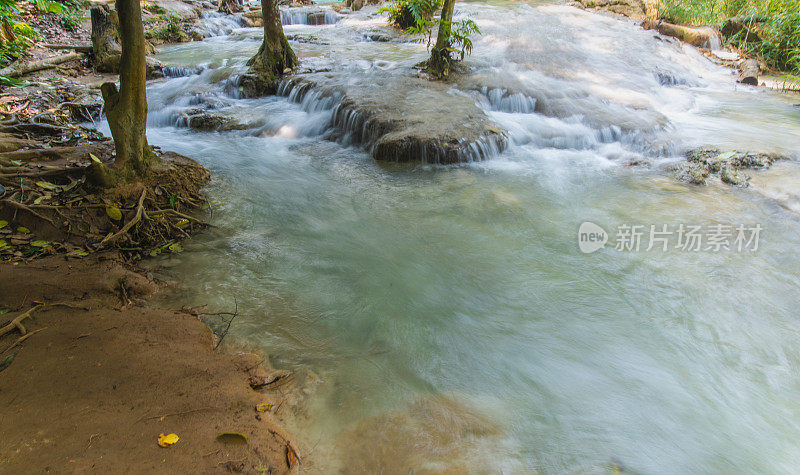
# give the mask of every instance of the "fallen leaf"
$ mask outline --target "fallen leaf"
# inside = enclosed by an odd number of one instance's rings
[[[93,161],[99,164],[103,164],[102,163],[94,154],[90,153],[89,154],[89,155],[92,160]]]
[[[286,450],[286,457],[288,468],[291,470],[299,461],[298,457],[296,452],[289,442],[287,443]]]
[[[122,212],[121,211],[118,207],[110,205],[106,205],[106,212],[110,219],[117,221],[121,220],[122,216]]]
[[[17,228],[17,232],[24,234],[30,234],[31,232],[28,228],[21,226]]]
[[[80,258],[88,256],[89,254],[88,252],[78,249],[76,250],[70,251],[70,252],[66,254],[66,256]]]
[[[158,445],[162,447],[168,447],[176,443],[180,439],[177,435],[173,433],[167,435],[160,433],[158,440]]]
[[[2,315],[11,311],[11,309],[7,308],[3,308],[1,309],[0,310],[0,315]]]
[[[54,191],[52,190],[57,190],[60,188],[59,186],[49,182],[43,181],[38,181],[37,180],[36,185],[44,189]]]
[[[49,242],[41,240],[35,240],[37,241],[33,241],[29,244],[33,247],[42,248],[49,246]]]
[[[44,195],[35,199],[33,203],[35,205],[41,204],[45,199],[48,199],[52,196],[50,195]]]
[[[0,230],[8,225],[8,222],[3,220],[0,220]]]
[[[248,435],[242,433],[236,432],[220,432],[216,437],[217,441],[224,443],[230,443],[239,444],[243,443],[249,445],[250,439]]]
[[[270,411],[272,407],[272,403],[264,402],[266,403],[263,403],[257,404],[255,408],[257,412],[268,412]]]
[[[0,250],[2,250],[8,246],[7,242],[4,240],[0,240]]]
[[[175,253],[179,253],[183,251],[183,250],[179,243],[173,243],[175,244],[171,244],[168,248],[170,252]]]
[[[21,166],[24,164],[20,161],[16,160],[11,160],[10,163],[15,166]]]
[[[189,224],[190,221],[187,219],[182,219],[175,223],[175,225],[178,227],[183,227]]]

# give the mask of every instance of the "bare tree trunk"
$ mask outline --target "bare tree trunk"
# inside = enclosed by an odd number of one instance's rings
[[[427,63],[425,70],[434,77],[443,79],[447,77],[450,71],[451,62],[450,55],[452,19],[454,10],[455,0],[444,0],[439,25],[436,44],[432,50],[431,55]]]
[[[95,5],[90,9],[91,23],[91,37],[93,49],[94,63],[97,70],[103,72],[110,72],[115,73],[119,71],[119,66],[121,51],[119,32],[119,19],[116,11],[110,9],[108,5]]]
[[[128,178],[133,174],[142,175],[147,171],[153,156],[146,139],[146,118],[147,114],[145,41],[139,0],[116,0],[116,8],[119,19],[122,48],[120,63],[120,86],[119,91],[114,83],[104,83],[101,87],[107,117],[115,145],[116,152],[115,169],[122,178]]]
[[[264,38],[261,46],[255,56],[248,61],[249,69],[248,74],[242,78],[242,86],[247,96],[257,96],[274,93],[277,88],[278,80],[288,69],[292,69],[299,63],[285,36],[282,26],[276,0],[262,0],[262,14],[264,22]]]

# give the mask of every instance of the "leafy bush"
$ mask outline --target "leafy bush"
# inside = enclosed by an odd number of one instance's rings
[[[748,27],[741,33],[727,39],[733,44],[748,53],[760,56],[773,68],[800,73],[800,0],[657,0],[657,18],[676,23],[698,25],[719,24],[730,18],[736,18]]]
[[[442,0],[399,0],[388,7],[381,8],[378,12],[387,14],[390,22],[401,28],[407,33],[420,36],[422,41],[426,41],[430,48],[433,28],[438,23],[433,20],[434,13],[442,6]],[[473,44],[470,35],[481,33],[477,25],[472,19],[465,19],[446,26],[450,29],[448,33],[451,46],[448,53],[458,55],[461,60],[472,51]]]
[[[379,12],[388,15],[389,21],[404,30],[412,29],[416,32],[433,26],[432,18],[436,10],[442,6],[442,0],[399,0],[388,7],[381,8]]]

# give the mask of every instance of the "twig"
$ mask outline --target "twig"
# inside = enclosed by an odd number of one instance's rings
[[[162,420],[167,417],[185,415],[200,412],[213,410],[217,410],[217,408],[211,407],[204,408],[194,409],[191,410],[154,416],[140,418],[137,422],[139,422],[156,419],[160,419]]]
[[[219,339],[214,347],[214,350],[218,349],[223,340],[228,333],[232,323],[238,314],[238,303],[235,298],[235,309],[234,313],[231,317],[227,322],[227,325],[225,329],[221,334]]]
[[[102,247],[109,242],[114,240],[120,236],[127,233],[134,225],[140,221],[142,216],[143,210],[143,205],[146,193],[146,189],[144,189],[140,197],[136,213],[133,219],[132,219],[126,224],[123,227],[119,232],[112,234],[103,239],[99,244],[99,247]]]

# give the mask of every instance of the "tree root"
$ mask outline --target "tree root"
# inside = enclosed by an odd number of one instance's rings
[[[8,199],[0,200],[0,203],[6,203],[13,207],[26,211],[38,218],[46,221],[52,225],[53,227],[57,227],[53,220],[35,211],[26,205],[19,202],[13,201]]]
[[[42,331],[48,327],[43,327],[43,328],[35,330],[20,337],[11,345],[4,349],[5,350],[0,351],[0,355],[17,346],[18,346],[26,340],[35,334]]]
[[[114,241],[119,237],[125,234],[136,224],[141,220],[143,212],[143,207],[144,201],[146,194],[146,190],[147,189],[143,190],[139,200],[136,213],[133,219],[131,219],[128,223],[124,225],[122,229],[116,233],[110,235],[105,238],[100,242],[98,247],[101,248],[107,244]]]
[[[23,320],[32,316],[33,311],[38,309],[44,306],[44,304],[38,304],[27,311],[11,320],[8,324],[1,328],[0,329],[0,337],[12,331],[16,328],[20,331],[21,335],[25,335],[27,332],[26,328],[22,324]]]

